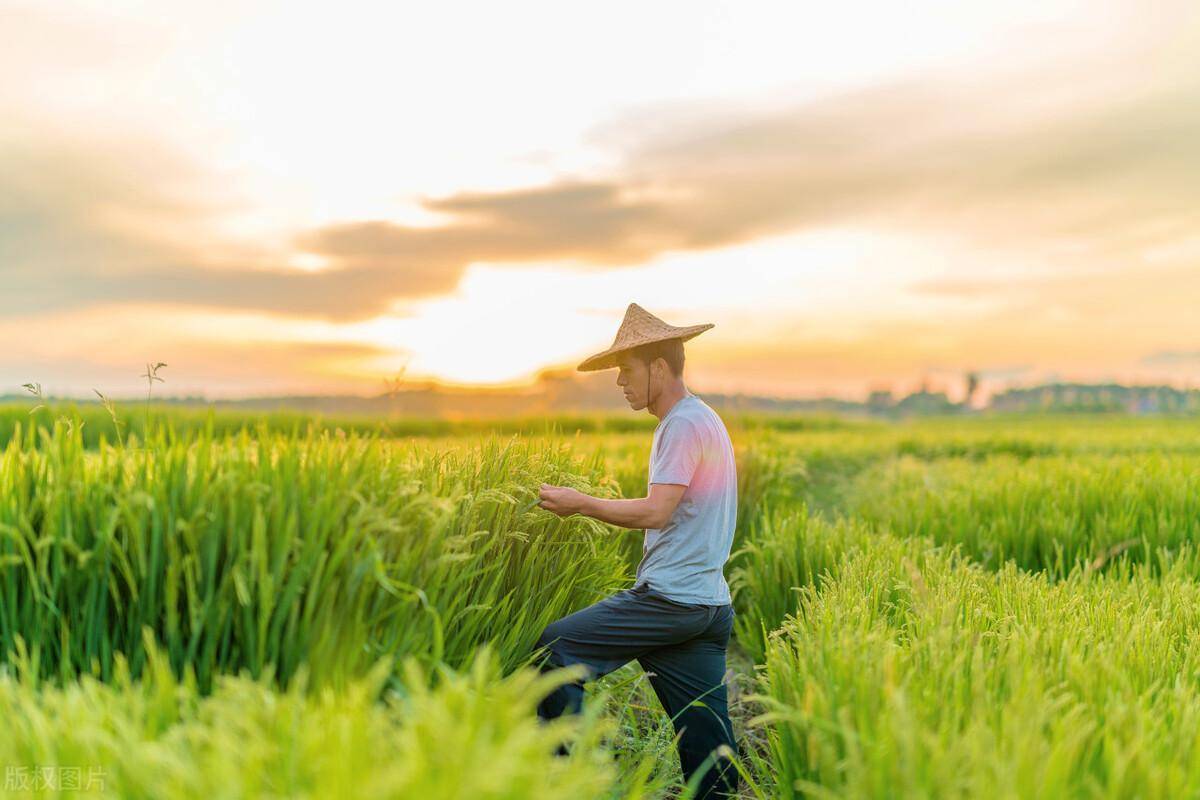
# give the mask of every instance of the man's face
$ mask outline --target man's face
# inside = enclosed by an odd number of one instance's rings
[[[647,379],[649,375],[648,365],[640,359],[627,355],[620,357],[617,385],[621,387],[632,410],[641,410],[647,407],[648,400],[647,391]]]

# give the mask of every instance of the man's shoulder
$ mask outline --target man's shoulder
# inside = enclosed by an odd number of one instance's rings
[[[672,413],[664,426],[664,434],[672,436],[691,436],[707,439],[717,436],[729,437],[723,421],[716,411],[698,397],[693,395],[681,401],[676,413]]]
[[[681,410],[684,417],[693,421],[703,421],[711,423],[717,428],[724,429],[724,422],[716,410],[703,401],[700,397],[693,395],[693,402],[688,403],[686,407]]]

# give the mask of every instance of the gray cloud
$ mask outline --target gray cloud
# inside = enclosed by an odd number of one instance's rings
[[[340,320],[360,319],[385,311],[394,300],[447,293],[473,261],[512,263],[554,260],[589,270],[637,265],[666,251],[719,248],[800,229],[843,224],[949,233],[985,247],[1014,248],[1036,254],[1063,243],[1053,264],[1108,267],[1200,228],[1200,88],[1194,55],[1173,69],[1139,70],[1143,50],[1110,64],[1083,64],[970,81],[956,75],[897,83],[781,108],[730,115],[715,107],[617,119],[595,131],[595,141],[620,150],[621,166],[605,179],[569,179],[516,190],[460,193],[422,200],[425,208],[452,217],[441,227],[412,227],[377,219],[352,222],[297,233],[295,247],[329,258],[331,268],[313,273],[282,268],[260,253],[240,253],[222,245],[156,237],[150,223],[137,230],[111,225],[112,212],[181,228],[216,211],[194,166],[160,151],[93,142],[90,149],[72,149],[50,140],[15,154],[7,145],[0,166],[0,315],[112,300],[170,301],[301,314]],[[961,282],[926,286],[931,290],[968,293],[977,288],[965,270]],[[1096,79],[1100,66],[1113,77]]]
[[[806,228],[845,224],[956,235],[976,245],[1045,254],[1054,268],[1107,269],[1200,228],[1200,83],[1192,69],[1135,71],[1140,49],[1103,81],[1089,74],[1094,63],[975,82],[948,78],[883,86],[751,116],[681,113],[678,127],[638,117],[615,121],[596,133],[595,141],[622,147],[625,161],[608,182],[566,182],[516,191],[466,193],[424,202],[428,209],[460,216],[461,222],[433,231],[375,222],[333,227],[302,238],[304,245],[360,268],[373,260],[446,257],[445,269],[452,273],[476,258],[498,261],[573,259],[583,265],[632,264],[666,250],[718,248]]]
[[[358,316],[384,309],[391,296],[449,291],[456,284],[461,268],[446,269],[446,259],[394,254],[359,259],[346,255],[336,272],[312,273],[272,265],[262,253],[239,251],[205,233],[205,224],[229,207],[208,196],[212,191],[196,167],[177,155],[143,142],[121,144],[96,142],[88,149],[53,140],[36,147],[7,145],[0,170],[0,316],[114,301],[165,301],[331,317]]]

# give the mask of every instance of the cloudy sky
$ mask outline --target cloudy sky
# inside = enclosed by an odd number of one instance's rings
[[[37,380],[53,393],[136,393],[145,361],[166,361],[164,392],[223,396],[285,392],[378,393],[391,374],[461,383],[518,383],[606,348],[631,300],[678,326],[712,321],[716,327],[688,344],[688,384],[697,390],[861,397],[877,386],[908,392],[924,381],[958,395],[965,370],[978,369],[991,389],[1049,379],[1200,382],[1200,6],[1189,0],[1037,0],[1033,2],[449,2],[0,2],[0,395]]]

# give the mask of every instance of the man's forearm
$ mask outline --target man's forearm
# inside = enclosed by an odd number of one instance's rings
[[[610,524],[633,529],[656,528],[658,521],[655,516],[655,510],[648,498],[618,499],[606,499],[586,496],[580,513]]]

